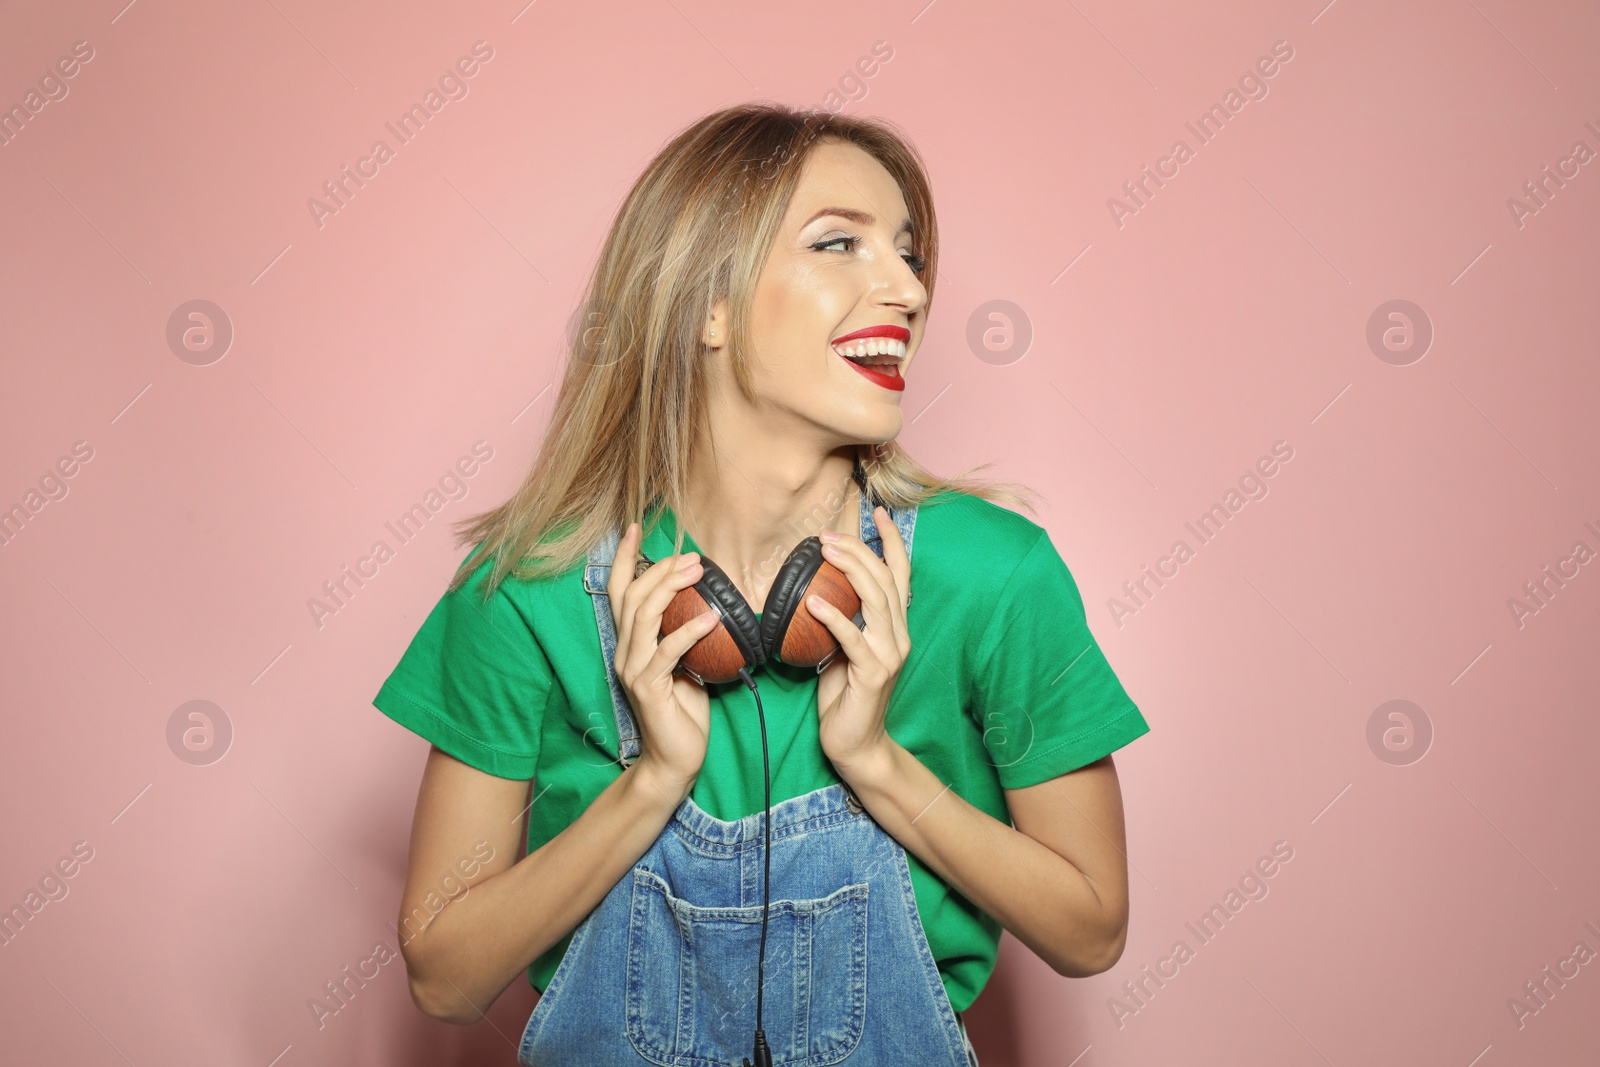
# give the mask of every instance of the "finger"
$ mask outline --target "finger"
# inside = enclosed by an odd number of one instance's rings
[[[893,585],[893,575],[875,553],[857,538],[841,535],[840,540],[824,545],[824,558],[845,573],[862,602],[863,619],[869,628],[869,639],[884,638],[898,649],[904,624],[896,618],[904,612],[896,610],[901,604],[900,595]]]
[[[910,566],[909,555],[898,526],[884,507],[880,506],[874,511],[874,520],[880,534],[884,550],[884,561],[894,576],[903,607],[909,603],[910,587]]]
[[[639,545],[637,534],[638,524],[631,522],[620,538],[607,582],[608,597],[614,603],[620,600],[621,596],[633,574],[633,565],[636,561]]]
[[[833,634],[851,665],[866,673],[869,678],[876,680],[887,675],[887,669],[869,643],[865,633],[857,629],[853,621],[828,602],[814,595],[805,598],[805,608]]]
[[[721,622],[721,613],[715,607],[685,623],[662,639],[646,667],[647,676],[653,684],[674,671],[682,657]]]
[[[863,619],[869,625],[866,632],[869,642],[884,641],[883,657],[886,663],[893,659],[889,651],[891,646],[902,660],[909,654],[910,640],[905,615],[906,597],[900,590],[894,573],[881,558],[857,538],[845,536],[833,544],[842,545],[841,559],[836,558],[831,561],[844,570],[861,597]]]
[[[703,568],[697,553],[686,553],[659,561],[638,579],[631,590],[625,594],[625,612],[631,616],[631,628],[628,640],[628,663],[646,665],[656,653],[661,634],[662,618],[667,607],[678,593],[697,582],[703,575]]]
[[[897,647],[902,657],[908,656],[911,647],[908,622],[906,615],[911,597],[909,555],[899,528],[887,508],[880,506],[874,511],[874,521],[879,533],[883,550],[883,560],[892,577],[894,609],[891,615],[894,620]]]
[[[608,593],[617,635],[617,661],[614,665],[620,674],[625,664],[644,661],[654,650],[654,642],[659,630],[659,618],[655,619],[657,629],[651,630],[648,625],[642,628],[648,644],[640,640],[635,625],[638,615],[638,606],[674,569],[674,564],[683,562],[686,556],[671,556],[651,564],[642,574],[634,575],[641,557],[642,531],[638,523],[633,523],[620,540],[607,584]],[[698,555],[690,552],[689,557],[698,560]]]

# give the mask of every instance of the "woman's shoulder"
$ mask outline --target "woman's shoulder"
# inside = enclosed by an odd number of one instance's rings
[[[920,504],[913,532],[911,556],[915,580],[933,579],[940,598],[957,602],[991,603],[1047,534],[1043,527],[1009,508],[965,492],[946,490]]]
[[[512,607],[531,621],[540,608],[565,600],[575,600],[575,593],[585,592],[584,579],[587,557],[566,565],[544,568],[543,573],[536,573],[531,558],[524,558],[517,564],[500,570],[498,558],[486,551],[483,543],[471,547],[457,566],[466,573],[459,583],[447,593],[447,597],[472,598],[480,603],[497,601]]]
[[[925,533],[940,544],[953,543],[983,547],[987,553],[998,557],[1015,559],[1028,552],[1045,532],[1044,528],[1026,516],[1006,506],[963,491],[944,489],[919,505],[913,536],[913,552],[920,536]]]

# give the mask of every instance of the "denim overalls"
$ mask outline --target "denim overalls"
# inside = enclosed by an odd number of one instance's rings
[[[518,1062],[527,1067],[737,1067],[752,1053],[761,920],[765,810],[733,822],[713,818],[687,796],[651,847],[579,925],[524,1030]],[[976,1056],[942,983],[917,912],[905,849],[873,820],[841,782],[771,805],[770,891],[762,1018],[775,1067],[823,1067],[835,1064],[976,1067]],[[628,766],[641,753],[630,706],[614,671],[616,637],[606,584],[621,532],[615,529],[589,554],[584,581],[594,605],[618,730],[621,765]],[[883,549],[866,494],[862,493],[861,538],[882,558]],[[889,510],[910,553],[916,513],[914,508]]]

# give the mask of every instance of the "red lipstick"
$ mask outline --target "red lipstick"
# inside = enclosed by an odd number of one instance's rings
[[[831,344],[839,344],[857,340],[875,337],[885,337],[909,344],[910,338],[910,330],[904,327],[893,325],[879,325],[867,327],[834,339]]]
[[[897,373],[884,373],[873,368],[855,363],[841,356],[844,361],[856,371],[876,384],[894,391],[903,391],[905,387],[905,380]]]

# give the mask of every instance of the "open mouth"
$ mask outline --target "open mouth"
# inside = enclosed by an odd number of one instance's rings
[[[885,388],[897,391],[904,390],[905,384],[899,369],[907,354],[907,345],[903,342],[887,337],[875,337],[832,345],[834,351],[867,379]]]

